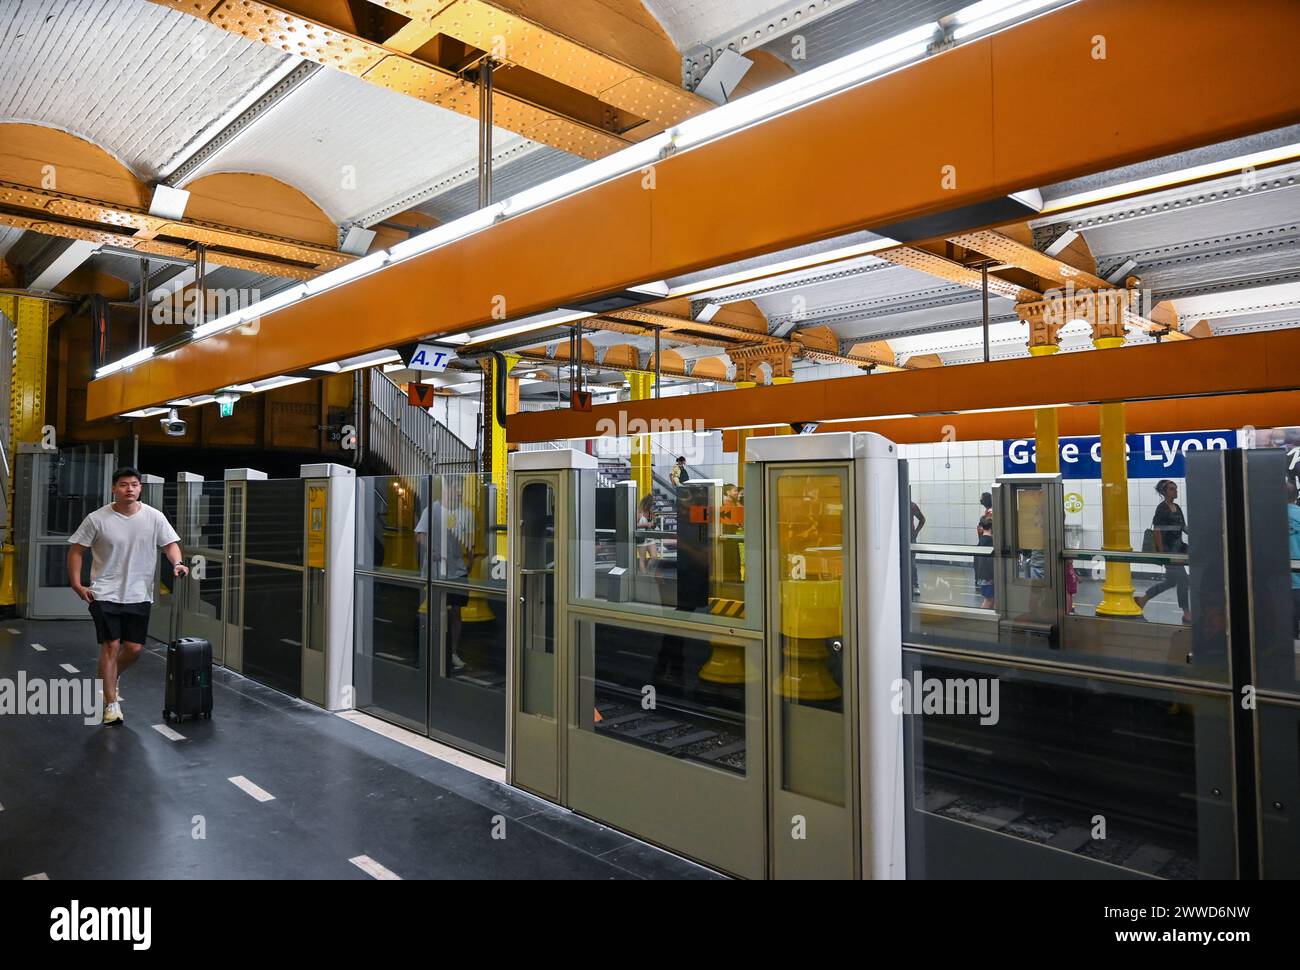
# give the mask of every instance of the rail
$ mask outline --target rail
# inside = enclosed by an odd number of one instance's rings
[[[377,367],[369,370],[369,419],[367,447],[369,455],[390,474],[403,475],[473,473],[478,467],[476,451],[426,410],[409,404],[406,394]]]

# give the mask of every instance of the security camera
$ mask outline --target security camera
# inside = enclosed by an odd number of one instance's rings
[[[166,417],[160,418],[160,425],[165,434],[169,436],[185,436],[187,429],[187,423],[183,420],[179,418],[177,409],[171,408]]]

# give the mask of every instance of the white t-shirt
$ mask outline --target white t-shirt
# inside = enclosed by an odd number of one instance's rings
[[[417,535],[432,533],[433,538],[430,547],[433,563],[433,574],[435,578],[452,579],[464,579],[468,574],[462,552],[455,515],[446,511],[440,502],[435,501],[422,512],[414,530]],[[430,512],[432,512],[433,530],[429,529]]]
[[[67,542],[90,547],[92,553],[91,590],[96,600],[115,603],[153,602],[153,580],[157,563],[157,550],[173,542],[179,542],[179,537],[161,511],[141,503],[137,511],[129,516],[117,512],[110,503],[88,515]]]

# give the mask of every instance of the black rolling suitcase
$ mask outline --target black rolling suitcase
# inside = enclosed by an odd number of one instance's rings
[[[212,651],[210,643],[207,639],[177,636],[177,614],[180,595],[174,580],[172,593],[171,638],[168,643],[166,657],[167,663],[163,717],[165,721],[178,720],[200,716],[211,719],[212,709]]]

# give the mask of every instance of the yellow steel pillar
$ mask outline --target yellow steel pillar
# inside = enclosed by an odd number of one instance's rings
[[[1103,535],[1103,549],[1109,551],[1131,551],[1129,527],[1125,408],[1124,402],[1101,404],[1100,416]],[[1097,608],[1097,615],[1114,616],[1139,616],[1142,612],[1134,599],[1130,564],[1107,561],[1101,601]],[[1095,338],[1094,343],[1099,350],[1122,346],[1123,336],[1112,335]]]
[[[738,463],[737,476],[737,485],[743,489],[745,482],[745,469],[747,442],[753,433],[753,429],[744,428],[737,431],[737,459]],[[752,381],[737,380],[734,385],[735,389],[745,389],[755,387],[756,383]]]
[[[651,493],[652,471],[652,455],[649,435],[638,435],[633,438],[631,452],[631,468],[633,480],[636,481],[638,502]],[[635,402],[649,399],[653,390],[654,378],[651,372],[635,370],[625,372],[625,377],[629,383],[630,393],[629,400]]]
[[[1059,473],[1059,426],[1057,408],[1040,408],[1035,410],[1035,433],[1036,471],[1040,473]],[[1059,347],[1052,345],[1029,346],[1029,351],[1032,356],[1048,356],[1056,352]]]
[[[0,548],[0,606],[12,606],[16,603],[14,582],[15,550],[13,544],[15,484],[17,444],[41,441],[45,419],[45,397],[50,303],[42,300],[13,296],[0,296],[0,312],[7,320],[6,326],[12,325],[14,354],[10,391],[10,439],[7,444],[10,479],[7,495],[6,542]]]
[[[505,415],[497,414],[495,391],[501,365],[494,356],[491,363],[488,376],[491,382],[489,391],[493,400],[492,415],[493,420],[491,482],[497,486],[497,501],[496,520],[499,525],[507,522],[507,467],[508,451],[504,423]],[[519,380],[507,377],[506,414],[519,409]],[[498,532],[496,538],[496,555],[502,559],[507,557],[507,535],[503,532]],[[507,376],[520,358],[517,354],[502,354],[505,361],[504,371]]]
[[[781,385],[793,383],[795,379],[791,376],[773,376],[771,380],[771,385]],[[788,435],[794,433],[789,425],[784,425],[776,429],[775,435]]]

